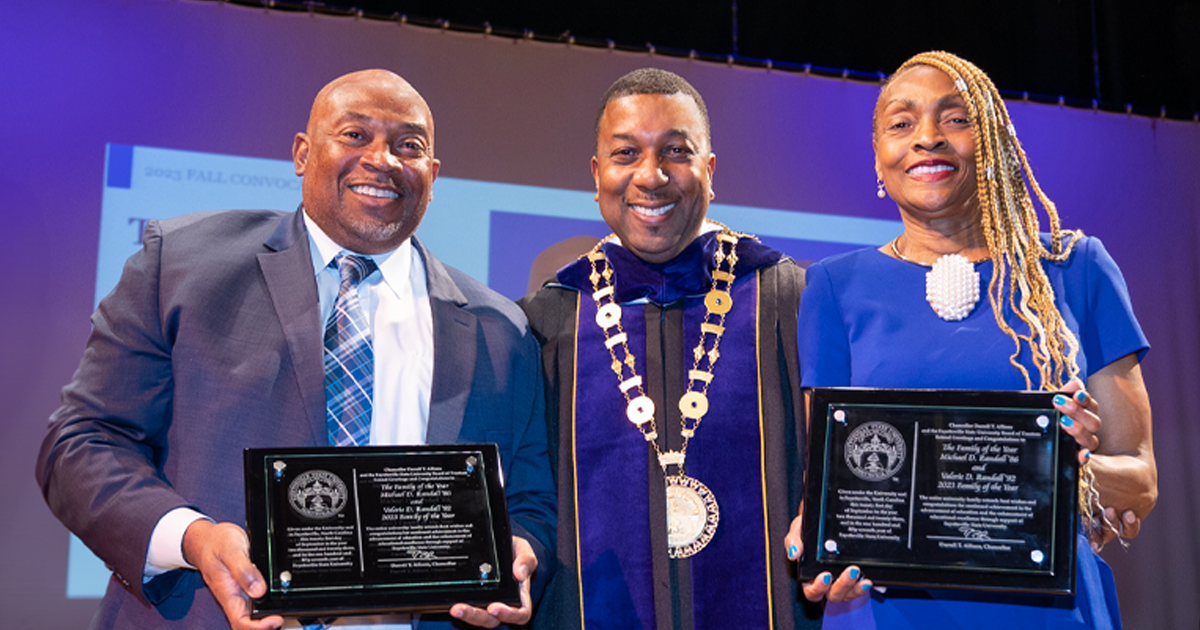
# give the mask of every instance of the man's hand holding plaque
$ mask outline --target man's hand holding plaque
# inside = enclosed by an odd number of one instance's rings
[[[225,612],[233,630],[268,630],[281,627],[284,620],[279,614],[256,619],[251,618],[252,600],[266,594],[266,585],[259,570],[250,562],[248,539],[243,529],[230,523],[216,524],[202,518],[191,525],[184,540],[186,559],[200,571],[211,591]],[[525,539],[514,535],[512,539],[514,553],[513,574],[520,584],[520,608],[515,608],[504,602],[492,602],[486,609],[462,603],[452,605],[450,615],[474,626],[493,628],[500,624],[523,625],[530,619],[532,611],[530,591],[530,581],[538,563],[532,548]]]
[[[493,602],[485,609],[465,604],[456,604],[449,609],[451,616],[480,627],[493,628],[502,623],[513,625],[525,625],[532,617],[532,605],[530,589],[530,581],[537,568],[538,562],[532,547],[524,538],[513,536],[513,576],[519,583],[520,608],[515,608],[503,602]]]
[[[195,520],[187,529],[183,541],[183,551],[185,559],[199,570],[206,584],[226,615],[232,630],[267,630],[280,627],[284,620],[279,614],[253,620],[250,615],[253,608],[253,598],[262,597],[267,589],[261,573],[252,563],[249,556],[249,543],[245,530],[231,523],[214,523],[206,519]]]

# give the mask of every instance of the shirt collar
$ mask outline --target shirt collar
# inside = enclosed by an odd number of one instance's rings
[[[400,295],[410,294],[410,273],[412,265],[413,250],[411,238],[405,239],[400,246],[389,252],[374,255],[360,254],[339,245],[328,236],[305,211],[303,217],[309,235],[310,249],[314,275],[318,274],[326,268],[339,253],[346,252],[371,258],[376,264],[382,276],[383,283]]]

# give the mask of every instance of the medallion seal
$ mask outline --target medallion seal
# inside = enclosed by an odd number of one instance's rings
[[[667,519],[668,529],[669,556],[673,558],[685,558],[696,554],[706,546],[715,534],[720,518],[719,507],[713,493],[702,483],[690,476],[666,476]]]

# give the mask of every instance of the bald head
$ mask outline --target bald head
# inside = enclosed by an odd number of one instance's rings
[[[365,254],[377,254],[394,250],[413,234],[423,217],[440,165],[433,155],[433,119],[427,103],[408,82],[390,71],[376,69],[356,72],[339,77],[324,87],[314,100],[305,133],[297,134],[292,151],[297,174],[303,177],[302,193],[305,212],[326,234],[345,249]]]
[[[353,98],[365,91],[376,92],[386,97],[389,93],[393,95],[392,103],[399,106],[417,105],[422,110],[427,121],[432,151],[433,127],[433,120],[431,111],[422,96],[404,79],[395,73],[384,69],[368,69],[345,74],[326,84],[315,97],[306,129],[307,133],[312,133],[314,122],[328,115],[329,111],[337,109],[348,97]]]

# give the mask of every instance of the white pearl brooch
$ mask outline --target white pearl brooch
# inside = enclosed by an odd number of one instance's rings
[[[978,272],[967,258],[959,254],[947,254],[938,258],[926,276],[926,298],[935,313],[945,321],[959,321],[966,318],[973,310],[980,297],[979,285],[980,281]]]

